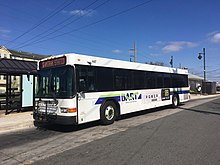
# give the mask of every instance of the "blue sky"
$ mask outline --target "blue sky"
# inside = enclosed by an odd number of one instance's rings
[[[54,55],[74,52],[79,53],[129,61],[134,42],[136,40],[137,54],[137,61],[143,63],[148,62],[162,62],[168,67],[171,56],[174,58],[174,67],[187,67],[191,73],[201,76],[203,76],[203,60],[198,60],[197,55],[206,47],[207,75],[209,80],[220,81],[220,63],[219,59],[220,45],[220,13],[219,8],[220,4],[220,0],[135,0],[61,0],[57,1],[53,0],[0,0],[0,13],[1,17],[0,32],[0,44],[12,49],[48,55]]]

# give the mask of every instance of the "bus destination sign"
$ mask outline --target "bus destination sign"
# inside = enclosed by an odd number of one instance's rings
[[[43,69],[53,67],[64,65],[66,64],[66,57],[64,56],[62,57],[56,58],[43,61],[40,62],[40,69]]]

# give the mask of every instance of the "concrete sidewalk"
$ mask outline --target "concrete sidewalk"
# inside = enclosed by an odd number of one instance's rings
[[[13,112],[7,115],[5,115],[5,111],[3,110],[1,110],[0,113],[0,134],[2,134],[16,131],[24,129],[33,128],[34,128],[33,121],[33,112],[31,111],[26,112],[22,112],[16,113],[18,112]],[[202,99],[210,98],[220,96],[220,94],[215,94],[217,95],[191,95],[191,100]]]
[[[16,113],[18,112],[13,112],[7,115],[5,115],[5,110],[1,110],[0,113],[0,134],[16,131],[29,128],[33,128],[34,127],[33,122],[33,112],[31,111],[26,112],[22,112]]]
[[[195,94],[191,94],[190,96],[190,100],[194,100],[201,99],[211,98],[220,96],[220,93],[215,93],[217,94],[207,95]]]

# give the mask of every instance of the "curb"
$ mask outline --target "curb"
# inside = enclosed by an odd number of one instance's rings
[[[17,125],[16,124],[16,128],[14,125],[10,125],[6,127],[8,128],[0,128],[0,136],[1,134],[10,133],[23,130],[31,128],[32,128],[36,127],[33,125],[33,121],[31,121],[29,122]]]
[[[220,94],[208,95],[197,95],[191,94],[190,96],[190,100],[188,101],[193,100],[206,99],[210,98],[219,97],[220,97]],[[192,96],[193,96],[193,97],[192,98]]]
[[[0,114],[0,134],[8,133],[13,132],[20,130],[31,128],[34,128],[33,120],[32,111],[30,111],[28,112],[12,113],[8,115],[2,114]]]

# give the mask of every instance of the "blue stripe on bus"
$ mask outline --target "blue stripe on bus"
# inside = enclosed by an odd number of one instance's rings
[[[189,94],[191,92],[188,90],[184,90],[182,91],[178,91],[170,92],[171,95],[175,94],[173,93],[184,94]]]
[[[95,104],[102,104],[106,98],[110,98],[108,97],[101,97],[100,99],[99,97]],[[118,102],[122,101],[120,100],[120,96],[114,96],[111,98],[113,98]]]

